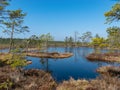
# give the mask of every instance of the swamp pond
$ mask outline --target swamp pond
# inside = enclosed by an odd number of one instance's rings
[[[61,82],[61,81],[70,79],[71,77],[75,79],[93,79],[97,77],[98,76],[100,75],[96,72],[96,70],[97,68],[102,66],[111,65],[117,66],[120,65],[119,63],[111,63],[96,61],[97,62],[92,62],[86,59],[86,56],[94,51],[92,48],[83,47],[69,48],[67,48],[59,47],[55,48],[52,47],[48,49],[48,52],[61,52],[59,53],[69,52],[73,53],[73,56],[68,58],[60,59],[44,58],[33,57],[27,56],[27,60],[31,60],[32,62],[32,64],[25,66],[24,69],[40,69],[50,72],[53,77],[57,82]],[[102,52],[107,52],[107,50],[102,50]]]

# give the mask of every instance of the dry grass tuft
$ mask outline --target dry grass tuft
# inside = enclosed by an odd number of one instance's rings
[[[59,84],[56,90],[89,90],[87,89],[91,90],[92,90],[92,88],[91,83],[90,85],[89,81],[85,80],[75,80],[71,78],[69,81],[63,81],[63,83]],[[91,88],[91,89],[90,89],[90,88]]]
[[[102,76],[96,79],[88,81],[86,80],[78,80],[70,79],[69,81],[65,81],[62,83],[58,85],[57,90],[120,90],[120,79],[117,77],[112,77],[108,75],[109,76]]]
[[[101,74],[109,74],[111,76],[116,76],[120,77],[120,67],[114,66],[104,66],[99,68],[98,67],[97,72],[99,72]]]
[[[116,77],[112,77],[108,75],[104,76],[106,75],[102,76],[98,78],[95,80],[91,80],[91,82],[90,82],[92,86],[95,86],[93,87],[97,89],[95,90],[120,90],[120,78]]]

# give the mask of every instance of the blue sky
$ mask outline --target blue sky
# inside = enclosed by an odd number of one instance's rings
[[[81,34],[87,31],[91,31],[93,35],[94,36],[97,32],[100,36],[107,37],[106,28],[112,26],[112,25],[116,25],[118,24],[117,22],[110,25],[104,24],[105,23],[105,19],[104,14],[105,12],[111,9],[111,8],[116,2],[112,0],[12,0],[11,5],[7,8],[12,9],[22,9],[25,13],[26,11],[27,15],[25,18],[25,22],[24,24],[29,26],[30,30],[30,33],[26,34],[15,35],[15,37],[19,37],[24,38],[29,37],[32,35],[38,35],[48,33],[50,32],[51,34],[55,39],[56,40],[64,40],[65,36],[74,36],[74,32],[76,31],[79,32],[79,36],[81,36]],[[3,35],[6,36],[4,34],[0,32],[3,37]]]

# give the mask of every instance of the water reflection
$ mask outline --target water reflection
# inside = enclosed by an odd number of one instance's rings
[[[53,73],[51,72],[53,71],[48,68],[50,67],[48,58],[42,58],[41,57],[40,62],[42,65],[42,66],[46,72]]]
[[[5,53],[9,51],[9,49],[0,49],[1,54],[2,53]]]
[[[91,79],[95,78],[99,75],[96,71],[97,68],[103,66],[110,65],[119,66],[120,64],[118,63],[109,63],[103,62],[99,61],[101,62],[95,61],[97,62],[92,62],[88,60],[85,58],[88,54],[93,52],[93,49],[92,48],[82,47],[78,47],[72,48],[74,47],[70,47],[64,48],[61,47],[57,48],[50,48],[49,47],[48,52],[57,52],[55,51],[63,53],[66,52],[70,52],[74,54],[72,57],[61,59],[42,58],[31,57],[27,57],[27,59],[32,60],[33,63],[32,64],[25,67],[25,69],[29,69],[33,68],[38,69],[42,69],[46,71],[51,73],[52,75],[58,82],[63,80],[67,80],[71,77],[75,78],[73,79],[79,79],[77,78],[83,79],[83,78],[87,79]]]

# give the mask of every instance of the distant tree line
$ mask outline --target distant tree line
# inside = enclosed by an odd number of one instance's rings
[[[64,40],[64,42],[59,42],[53,41],[54,39],[52,35],[50,33],[44,34],[38,35],[40,36],[33,35],[26,39],[15,39],[14,36],[16,34],[24,33],[25,32],[29,32],[29,30],[28,26],[23,26],[24,18],[27,15],[23,11],[19,9],[17,10],[6,10],[6,6],[10,5],[9,4],[9,0],[1,0],[0,3],[0,17],[1,21],[0,23],[0,27],[3,32],[8,34],[11,37],[6,39],[4,38],[0,38],[0,43],[8,43],[9,41],[9,51],[11,51],[11,47],[12,48],[16,45],[14,44],[19,44],[16,42],[22,42],[18,45],[20,45],[20,47],[35,47],[40,49],[44,48],[48,48],[50,44],[50,43],[54,46],[61,46],[70,47],[87,46],[97,48],[120,48],[120,27],[116,26],[108,27],[106,31],[108,35],[106,38],[102,37],[101,36],[97,34],[94,37],[90,31],[85,32],[80,35],[79,32],[76,31],[74,34],[74,36],[66,36]],[[113,22],[119,22],[120,20],[120,4],[118,1],[112,8],[112,9],[104,14],[106,18],[106,24],[111,24]]]
[[[108,35],[106,38],[102,37],[97,34],[94,36],[92,36],[92,33],[88,31],[84,33],[80,36],[80,34],[77,38],[75,34],[75,37],[65,37],[65,41],[63,42],[65,42],[65,46],[70,46],[68,45],[73,46],[88,46],[96,48],[112,48],[110,49],[114,48],[112,49],[116,48],[119,49],[120,47],[120,27],[116,26],[111,26],[113,27],[108,27],[106,31]],[[113,5],[112,9],[104,14],[106,18],[106,24],[111,24],[113,22],[119,22],[120,20],[120,2],[118,2],[114,5]],[[70,42],[75,42],[73,43]]]

